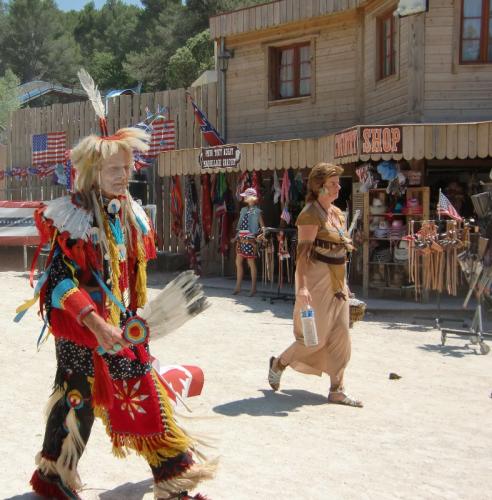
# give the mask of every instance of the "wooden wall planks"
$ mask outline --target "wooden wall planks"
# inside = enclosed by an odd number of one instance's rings
[[[91,105],[87,100],[68,104],[55,104],[51,106],[40,108],[22,109],[15,112],[12,119],[12,125],[9,131],[7,141],[7,148],[10,152],[7,158],[7,166],[12,167],[24,167],[30,165],[31,157],[31,138],[33,134],[37,134],[56,131],[65,131],[67,135],[67,147],[73,147],[82,138],[91,133],[98,133],[98,123]],[[110,101],[108,107],[108,121],[110,133],[127,126],[134,125],[146,117],[146,106],[153,112],[158,104],[168,107],[171,117],[176,121],[178,148],[184,149],[201,144],[201,134],[195,122],[193,111],[185,95],[185,89],[174,90],[130,96],[124,95]],[[206,112],[211,123],[216,125],[219,111],[217,101],[217,83],[211,83],[201,88],[191,89],[200,96],[199,106]],[[205,96],[205,102],[201,101],[201,96]]]

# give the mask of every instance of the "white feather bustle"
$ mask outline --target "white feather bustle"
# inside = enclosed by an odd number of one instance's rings
[[[180,274],[177,278],[172,281],[151,301],[145,306],[141,312],[141,316],[145,319],[150,329],[152,341],[162,337],[176,330],[190,319],[209,307],[201,285],[198,281],[198,276],[192,271],[187,271]]]
[[[54,226],[60,233],[67,232],[71,238],[76,239],[88,240],[91,228],[93,224],[93,213],[73,203],[71,196],[64,196],[48,202],[43,213],[45,218],[51,220]]]

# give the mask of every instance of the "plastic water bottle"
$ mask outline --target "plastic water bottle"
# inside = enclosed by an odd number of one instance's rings
[[[301,321],[305,346],[309,347],[318,345],[318,340],[316,327],[314,314],[314,310],[308,305],[307,307],[301,310]]]

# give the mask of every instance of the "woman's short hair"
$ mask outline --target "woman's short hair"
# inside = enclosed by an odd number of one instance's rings
[[[312,169],[309,175],[307,183],[307,192],[306,201],[311,202],[317,200],[319,195],[320,190],[329,177],[339,176],[344,172],[343,168],[334,164],[323,162],[318,162]]]

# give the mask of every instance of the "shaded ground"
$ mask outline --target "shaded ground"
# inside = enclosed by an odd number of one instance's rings
[[[205,370],[206,380],[203,396],[188,400],[196,415],[210,417],[192,422],[193,429],[219,437],[218,448],[209,454],[221,454],[221,466],[216,479],[200,488],[214,500],[250,500],[278,498],[291,500],[362,499],[492,499],[491,454],[492,441],[491,356],[481,356],[461,338],[449,338],[447,345],[441,348],[439,331],[412,322],[412,312],[404,309],[357,324],[352,333],[353,353],[346,377],[349,391],[364,400],[366,407],[361,410],[326,404],[328,379],[300,375],[288,369],[282,381],[283,392],[273,394],[266,381],[268,356],[279,353],[291,340],[291,304],[285,301],[272,304],[259,298],[232,297],[224,291],[210,288],[212,307],[178,332],[153,344],[153,352],[164,363],[196,363]],[[3,431],[0,443],[1,498],[34,499],[27,488],[35,454],[41,444],[43,428],[42,413],[54,375],[54,351],[51,339],[37,354],[35,343],[41,325],[32,311],[19,326],[12,323],[13,309],[31,293],[24,277],[14,273],[0,273],[2,303],[0,347],[0,376],[3,381],[3,400],[0,409]],[[84,499],[152,499],[150,476],[145,463],[134,455],[125,461],[114,458],[101,424],[96,422],[90,442],[78,468],[86,485],[80,496]],[[388,380],[390,371],[400,374],[401,380]],[[159,275],[150,281],[154,286]]]

